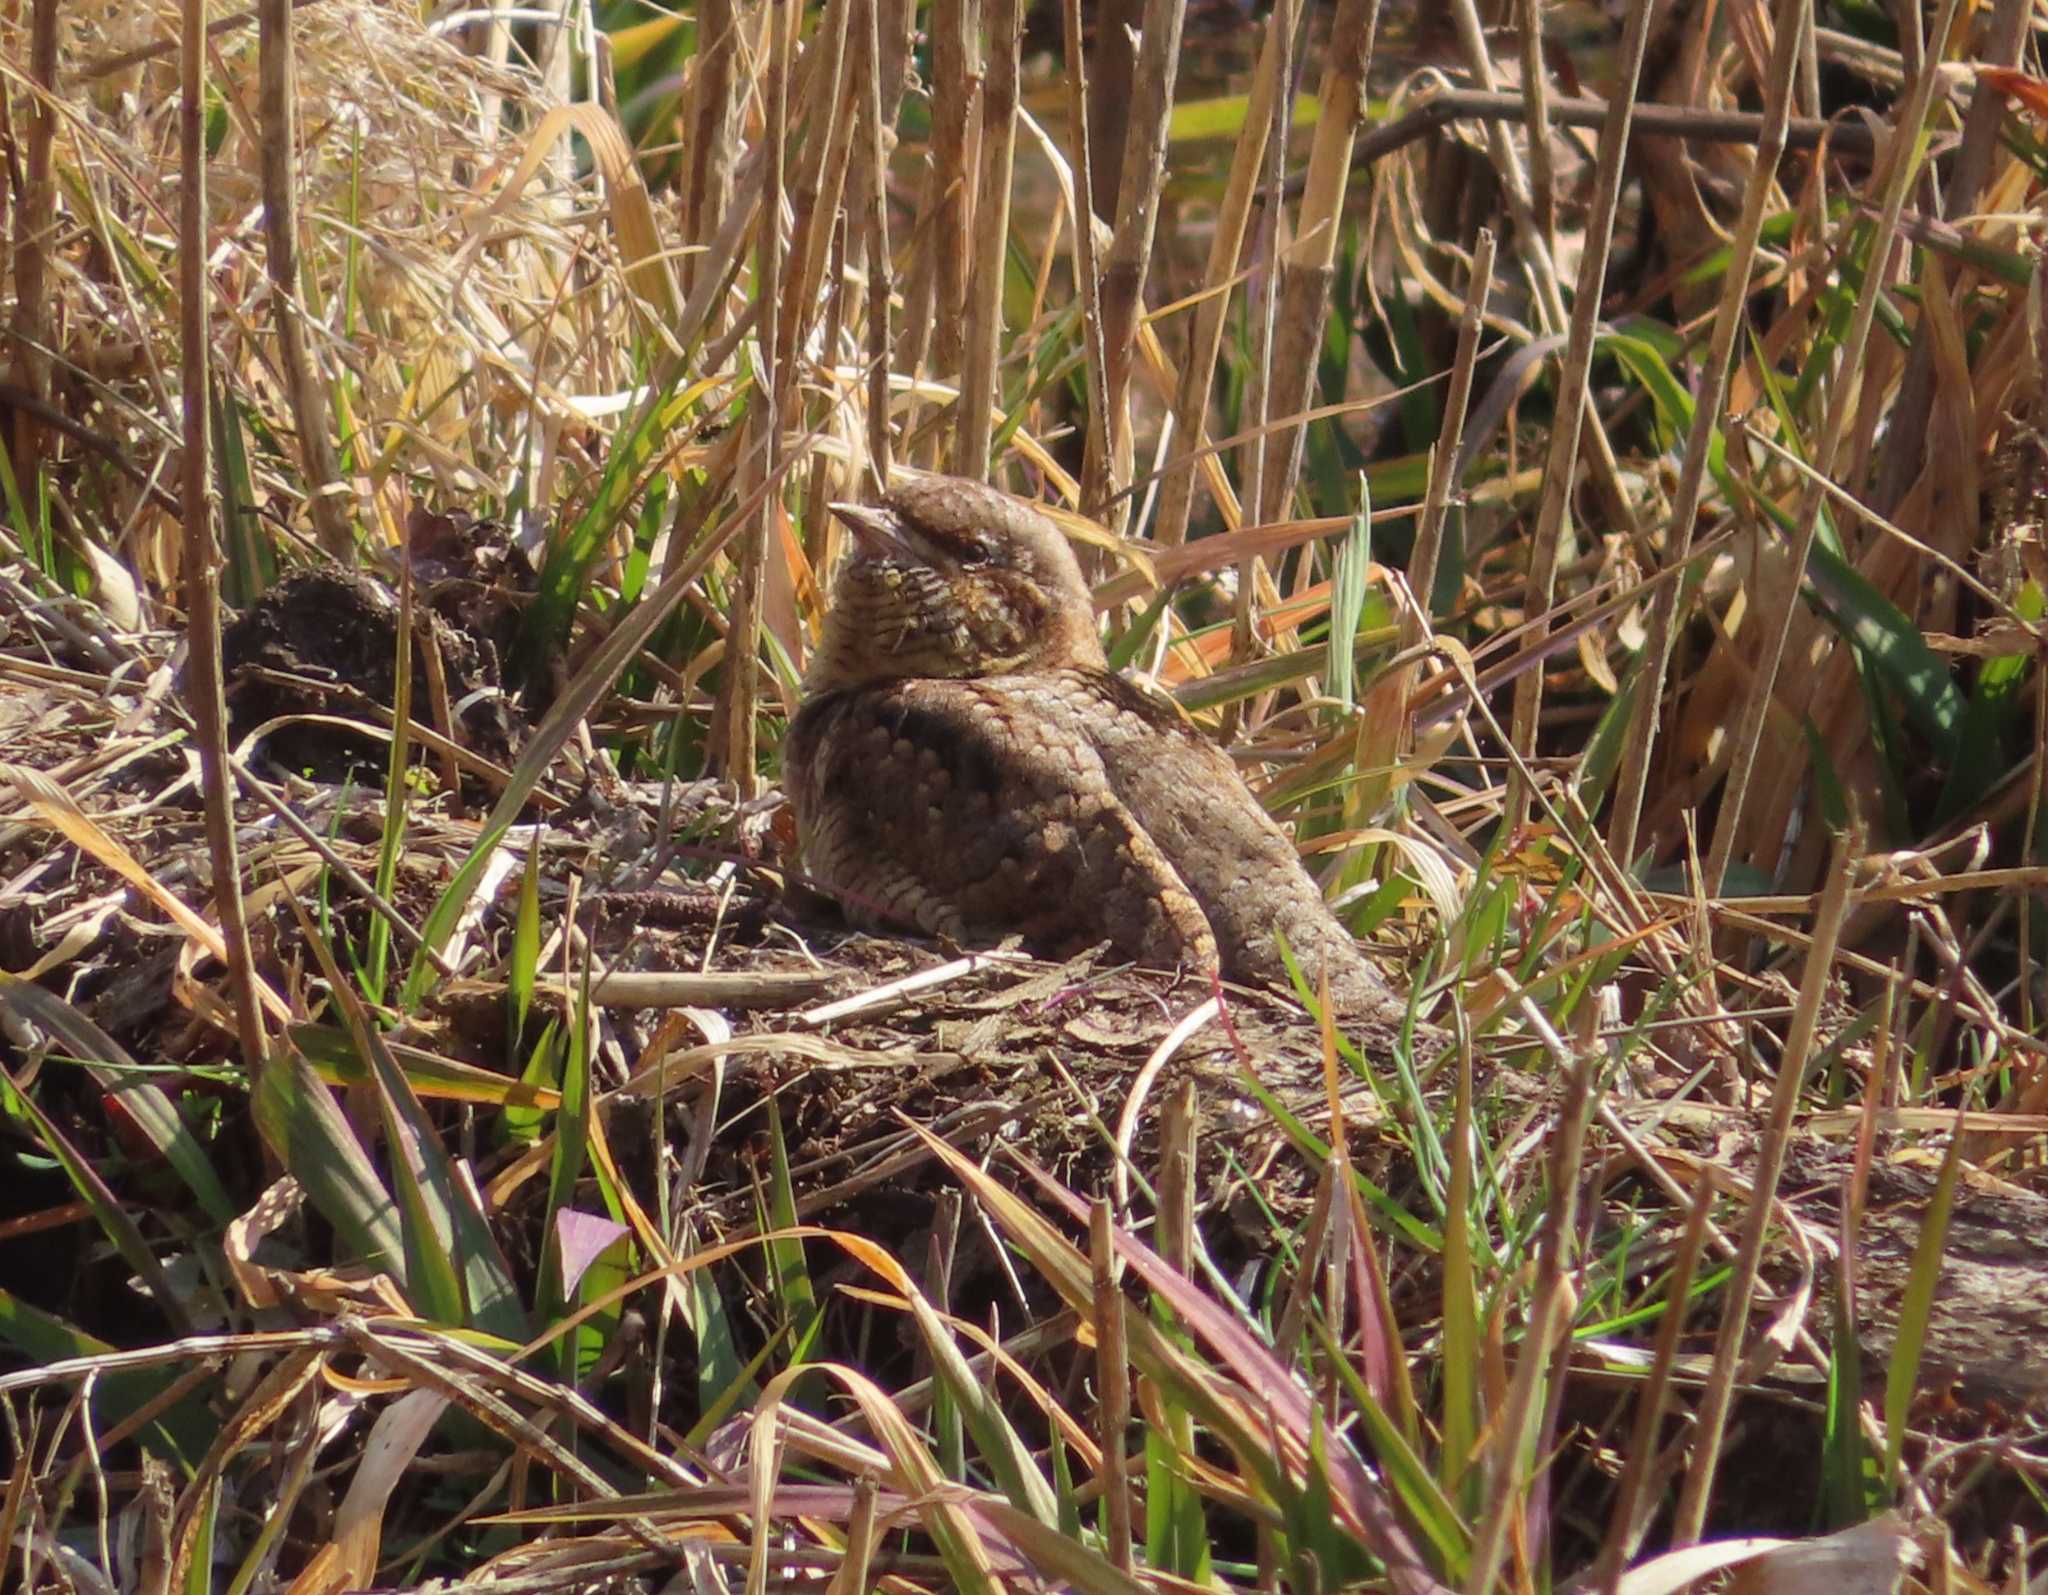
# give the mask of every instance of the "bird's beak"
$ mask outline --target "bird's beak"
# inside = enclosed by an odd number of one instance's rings
[[[917,555],[903,535],[898,518],[890,509],[850,503],[831,503],[828,508],[853,530],[863,553],[871,557],[888,558],[917,563]]]

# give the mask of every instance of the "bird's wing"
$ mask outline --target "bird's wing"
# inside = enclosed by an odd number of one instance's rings
[[[996,678],[978,681],[904,680],[824,694],[804,705],[786,742],[786,765],[806,871],[815,881],[841,894],[854,917],[973,941],[1020,933],[1035,948],[1054,954],[1108,939],[1124,955],[1149,963],[1215,968],[1215,945],[1194,897],[1112,788],[1099,753],[1039,678]]]
[[[1283,936],[1313,983],[1326,965],[1337,1004],[1354,1015],[1398,1014],[1406,1009],[1329,909],[1286,833],[1277,826],[1242,781],[1228,756],[1179,716],[1176,707],[1155,702],[1130,683],[1108,673],[1076,671],[1062,676],[1070,723],[1087,727],[1112,788],[1195,897],[1213,930],[1223,973],[1233,979],[1288,987],[1288,978],[1275,932]]]

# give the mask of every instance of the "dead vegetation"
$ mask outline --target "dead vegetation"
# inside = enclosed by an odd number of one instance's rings
[[[1172,0],[1024,13],[1015,0],[427,9],[380,0],[262,0],[250,15],[163,0],[29,0],[0,22],[11,275],[0,400],[0,1404],[12,1461],[0,1516],[7,1585],[38,1590],[708,1587],[1670,1591],[1708,1577],[2029,1590],[2048,1544],[2048,1074],[2042,1037],[2042,317],[2037,242],[2048,99],[2029,5],[1646,4],[1611,26],[1532,4],[1194,14]],[[850,935],[805,887],[774,778],[839,534],[825,505],[870,494],[894,462],[988,477],[1078,513],[1110,649],[1227,742],[1363,937],[1415,980],[1415,1034],[1382,1058],[1277,1001],[1144,972]]]

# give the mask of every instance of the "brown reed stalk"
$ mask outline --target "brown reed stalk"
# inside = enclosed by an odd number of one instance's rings
[[[748,446],[741,478],[743,492],[754,491],[777,479],[782,460],[781,397],[786,387],[779,357],[783,312],[796,316],[800,307],[783,305],[780,292],[785,254],[781,222],[786,199],[790,80],[795,67],[799,0],[775,0],[771,11],[762,192],[756,214],[756,343],[761,364],[753,382]],[[737,552],[734,594],[711,742],[720,751],[723,772],[746,800],[758,790],[757,706],[765,556],[782,510],[779,493],[765,492],[746,527]]]
[[[1576,1238],[1579,1189],[1584,1170],[1585,1141],[1604,1050],[1595,1043],[1579,1042],[1569,1050],[1549,1028],[1534,1003],[1524,997],[1521,1008],[1567,1082],[1549,1140],[1548,1203],[1540,1237],[1528,1319],[1507,1397],[1486,1452],[1486,1508],[1474,1533],[1466,1590],[1474,1594],[1493,1589],[1508,1539],[1509,1520],[1520,1513],[1527,1498],[1525,1449],[1536,1409],[1539,1379],[1553,1364],[1559,1338],[1569,1339],[1572,1288],[1567,1272]]]
[[[777,359],[779,403],[786,412],[791,408],[797,370],[796,352],[807,330],[807,319],[819,299],[841,209],[858,110],[849,76],[848,34],[854,0],[832,0],[808,53],[806,102],[814,107],[803,146],[803,162],[791,192],[796,218],[782,301],[788,312],[782,317]]]
[[[1514,225],[1511,240],[1534,286],[1538,325],[1548,334],[1566,327],[1568,318],[1554,260],[1544,234],[1537,225],[1529,176],[1516,150],[1498,122],[1487,123],[1487,149]],[[1597,424],[1582,431],[1591,482],[1605,515],[1636,542],[1641,541],[1632,506],[1620,483],[1618,463],[1604,429]],[[1464,62],[1482,91],[1494,91],[1496,81],[1491,53],[1474,0],[1449,0],[1449,9]],[[1517,96],[1503,96],[1519,116],[1526,115],[1526,103]],[[1608,107],[1602,107],[1598,125],[1605,125]],[[1631,83],[1631,104],[1638,85]]]
[[[1746,323],[1744,310],[1764,214],[1776,192],[1776,170],[1783,151],[1799,51],[1800,19],[1807,0],[1779,0],[1774,24],[1777,34],[1765,86],[1764,120],[1741,215],[1733,234],[1709,350],[1699,381],[1694,414],[1673,503],[1664,559],[1666,569],[1680,567],[1690,558],[1694,525],[1704,487],[1711,437],[1721,421],[1736,340]],[[1618,865],[1627,870],[1637,852],[1639,823],[1651,757],[1659,730],[1665,681],[1677,628],[1682,583],[1667,583],[1658,593],[1638,670],[1635,700],[1609,824],[1609,847]]]
[[[930,157],[917,218],[912,231],[911,271],[905,290],[905,311],[895,363],[915,383],[931,369],[944,379],[958,380],[962,349],[962,320],[968,272],[972,193],[970,153],[979,106],[980,62],[974,34],[980,15],[972,0],[935,0],[929,22],[932,57]],[[917,437],[922,404],[914,389],[902,423],[905,440]],[[925,444],[919,464],[937,465],[936,441]]]
[[[1530,646],[1539,649],[1547,633],[1561,546],[1565,536],[1574,463],[1578,457],[1581,425],[1589,407],[1587,386],[1625,160],[1631,118],[1650,21],[1651,0],[1632,0],[1623,36],[1617,71],[1618,92],[1598,147],[1595,194],[1589,206],[1565,358],[1558,382],[1544,490],[1532,546],[1524,610],[1537,630]],[[1514,744],[1526,761],[1535,759],[1544,670],[1528,671],[1517,683],[1512,730]],[[1511,789],[1509,821],[1514,826],[1526,815],[1529,795],[1517,775]]]
[[[49,326],[48,242],[56,223],[56,192],[52,174],[56,116],[55,97],[58,69],[58,0],[33,0],[29,18],[28,95],[17,192],[13,195],[14,353],[20,384],[37,403],[48,402],[51,389],[51,334]],[[18,483],[33,483],[40,471],[43,428],[32,409],[17,408],[11,438],[11,467]]]
[[[1312,401],[1322,337],[1335,276],[1335,261],[1355,142],[1366,108],[1366,85],[1379,23],[1380,0],[1340,0],[1333,23],[1321,86],[1320,109],[1294,239],[1279,261],[1274,372],[1278,388],[1271,393],[1268,413],[1279,425],[1264,441],[1260,491],[1253,505],[1259,522],[1281,520],[1294,493],[1306,434],[1306,422],[1299,419]]]
[[[267,1048],[241,888],[220,639],[221,619],[209,426],[211,382],[210,284],[207,272],[207,172],[205,84],[206,16],[205,0],[182,0],[181,13],[179,136],[181,162],[178,265],[181,355],[183,568],[187,593],[187,700],[195,723],[214,896],[226,953],[239,1041],[245,1065],[253,1080],[267,1062]]]
[[[1108,458],[1104,475],[1109,494],[1119,494],[1131,483],[1133,458],[1130,399],[1137,333],[1157,223],[1168,138],[1168,126],[1181,51],[1183,0],[1148,0],[1122,151],[1117,216],[1101,288]],[[1119,527],[1127,517],[1127,508],[1119,502],[1113,523]]]
[[[1934,396],[1935,340],[1931,328],[1924,320],[1916,329],[1912,351],[1886,425],[1892,444],[1882,453],[1871,507],[1888,516],[1894,512],[1926,459],[1927,424]],[[1942,213],[1952,218],[1972,213],[2002,145],[2007,110],[2002,95],[1981,91],[1973,96],[1965,120],[1961,141],[1944,191]],[[1999,0],[1983,51],[1973,59],[1980,66],[2018,67],[2033,7],[2027,0]]]
[[[1516,16],[1525,122],[1528,130],[1528,152],[1532,218],[1548,249],[1554,250],[1556,242],[1556,182],[1551,133],[1549,74],[1542,53],[1543,27],[1539,0],[1518,0]]]
[[[1725,1287],[1714,1356],[1695,1422],[1692,1455],[1671,1528],[1674,1548],[1696,1543],[1701,1535],[1719,1461],[1726,1421],[1735,1396],[1744,1339],[1760,1274],[1765,1241],[1776,1220],[1776,1199],[1807,1067],[1812,1060],[1820,1013],[1834,979],[1834,962],[1842,927],[1851,905],[1861,850],[1861,835],[1855,829],[1835,837],[1833,862],[1816,918],[1799,995],[1786,1039],[1750,1186],[1749,1205],[1732,1276]]]
[[[1490,288],[1496,245],[1491,229],[1482,229],[1475,243],[1467,294],[1437,442],[1431,453],[1429,478],[1407,574],[1414,609],[1402,612],[1399,624],[1399,651],[1405,657],[1374,682],[1360,708],[1356,766],[1360,776],[1346,796],[1347,824],[1360,824],[1379,807],[1392,785],[1397,763],[1413,742],[1412,704],[1421,669],[1421,658],[1405,658],[1425,641],[1430,629],[1430,610],[1441,553],[1443,530],[1458,482],[1461,443]]]
[[[867,370],[866,432],[870,471],[877,488],[886,489],[890,476],[892,447],[890,421],[891,296],[895,277],[889,235],[887,179],[892,130],[888,119],[891,104],[883,83],[888,70],[882,28],[882,0],[862,0],[856,24],[859,60],[855,72],[861,130],[857,155],[859,170],[858,196],[861,209],[860,246],[853,256],[862,263],[865,294]]]
[[[319,544],[344,564],[353,559],[354,532],[341,497],[342,477],[331,434],[325,386],[316,372],[304,332],[299,264],[296,168],[298,125],[292,6],[289,0],[261,0],[258,9],[259,52],[259,111],[263,133],[261,160],[266,257],[279,359],[298,437],[308,508]]]
[[[1132,1506],[1127,1468],[1127,1433],[1131,1411],[1124,1299],[1120,1284],[1121,1266],[1115,1254],[1109,1199],[1098,1197],[1092,1205],[1090,1231],[1098,1400],[1100,1419],[1102,1526],[1106,1554],[1112,1566],[1128,1576],[1134,1566]]]
[[[732,134],[736,108],[734,64],[738,45],[738,21],[732,0],[699,0],[696,10],[698,44],[693,66],[686,123],[688,143],[682,181],[681,234],[685,245],[705,246],[731,209],[736,148]],[[685,300],[694,298],[708,265],[693,248],[680,257]]]
[[[979,184],[974,207],[970,254],[973,269],[964,304],[964,342],[952,460],[953,473],[975,480],[988,481],[992,463],[989,458],[1003,325],[1003,298],[1020,87],[1020,55],[1024,15],[1021,0],[984,0],[986,67],[982,94]]]
[[[1184,543],[1192,511],[1195,474],[1207,445],[1206,422],[1210,396],[1231,298],[1228,283],[1239,261],[1270,133],[1284,43],[1298,24],[1299,0],[1280,0],[1270,15],[1214,229],[1205,278],[1208,294],[1196,308],[1174,405],[1175,439],[1180,455],[1165,475],[1153,527],[1153,539],[1167,548]],[[1226,530],[1235,530],[1241,516],[1233,499],[1225,511]]]
[[[1710,897],[1719,895],[1738,842],[1764,725],[1775,696],[1778,674],[1795,617],[1803,603],[1799,578],[1810,560],[1827,481],[1832,481],[1862,384],[1863,362],[1879,299],[1883,294],[1905,200],[1917,171],[1916,146],[1942,75],[1938,55],[1916,79],[1908,103],[1899,113],[1886,148],[1884,202],[1872,237],[1862,287],[1848,333],[1839,348],[1825,422],[1817,439],[1815,473],[1802,490],[1787,566],[1790,576],[1775,599],[1733,747],[1703,886]],[[1952,33],[1958,0],[1943,0],[1933,38],[1945,42]]]
[[[1109,405],[1097,229],[1101,226],[1094,202],[1098,136],[1090,113],[1092,75],[1087,51],[1081,0],[1063,0],[1061,11],[1075,177],[1072,243],[1076,291],[1080,299],[1085,360],[1084,370],[1087,416],[1080,498],[1083,508],[1095,507],[1107,498],[1108,420]]]

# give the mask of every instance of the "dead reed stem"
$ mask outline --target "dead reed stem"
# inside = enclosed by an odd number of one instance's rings
[[[1095,130],[1089,116],[1090,80],[1081,0],[1063,0],[1061,12],[1075,173],[1073,185],[1072,250],[1086,360],[1087,433],[1084,439],[1080,502],[1085,511],[1103,502],[1109,495],[1107,478],[1109,405],[1097,229],[1100,224],[1094,205]]]
[[[1516,15],[1525,120],[1529,135],[1529,159],[1532,215],[1547,248],[1554,253],[1556,245],[1556,181],[1552,142],[1549,72],[1543,57],[1543,30],[1538,0],[1518,0]]]
[[[193,716],[205,799],[206,827],[213,886],[244,1063],[254,1081],[267,1061],[267,1047],[242,895],[220,644],[221,627],[210,434],[211,359],[210,282],[207,273],[207,168],[205,82],[205,11],[203,0],[183,0],[178,129],[181,169],[178,260],[183,436],[182,482],[183,566],[187,597],[187,701]]]
[[[1003,326],[1003,295],[1009,239],[1023,19],[1022,0],[984,0],[987,60],[982,99],[980,187],[976,197],[970,252],[973,268],[964,308],[965,335],[953,456],[953,473],[975,480],[988,481],[993,463],[990,453]]]
[[[1886,147],[1885,201],[1871,240],[1864,277],[1850,329],[1838,353],[1825,423],[1816,442],[1816,476],[1803,489],[1787,564],[1790,576],[1776,597],[1737,732],[1703,885],[1708,895],[1719,896],[1742,834],[1742,822],[1765,722],[1773,702],[1779,669],[1801,600],[1799,579],[1811,556],[1827,480],[1832,480],[1862,383],[1863,361],[1879,298],[1883,294],[1903,206],[1917,168],[1915,149],[1941,76],[1938,59],[1919,74],[1906,107],[1901,110]],[[1945,42],[1952,28],[1959,0],[1943,0],[1934,37]]]
[[[1101,288],[1108,455],[1106,481],[1109,495],[1121,494],[1132,480],[1133,450],[1130,392],[1139,322],[1151,259],[1165,169],[1168,129],[1180,55],[1184,6],[1181,0],[1149,0],[1134,71],[1133,91],[1122,149],[1117,215]],[[1111,524],[1119,530],[1128,513],[1120,501]],[[1113,158],[1118,152],[1112,147],[1101,154]]]
[[[1776,173],[1789,117],[1802,14],[1808,0],[1779,0],[1775,17],[1776,39],[1766,82],[1764,120],[1741,215],[1733,234],[1707,357],[1700,374],[1692,425],[1687,439],[1664,552],[1666,567],[1680,565],[1691,556],[1694,527],[1706,480],[1713,436],[1720,426],[1736,342],[1747,322],[1744,315],[1763,218],[1777,190]],[[1609,825],[1609,850],[1625,870],[1635,857],[1643,798],[1663,707],[1663,694],[1677,628],[1682,585],[1669,583],[1657,596],[1636,679],[1636,695]]]
[[[29,20],[28,76],[30,85],[17,190],[14,194],[13,265],[15,280],[14,346],[15,366],[28,399],[44,404],[50,399],[52,334],[49,327],[48,246],[56,222],[56,193],[52,173],[58,64],[58,0],[33,0]],[[43,429],[33,409],[17,411],[12,429],[10,466],[18,483],[34,483],[41,471]]]
[[[260,48],[260,116],[263,130],[262,175],[267,267],[280,362],[298,436],[307,505],[320,546],[339,561],[351,562],[354,552],[353,527],[340,497],[341,473],[332,438],[324,384],[314,368],[304,331],[299,262],[296,166],[298,127],[292,8],[289,0],[260,0],[258,21]]]
[[[1925,320],[1916,328],[1913,346],[1886,429],[1894,444],[1882,453],[1871,506],[1882,514],[1895,512],[1927,458],[1927,424],[1934,398],[1935,340]],[[1972,95],[1960,143],[1943,196],[1943,214],[1958,218],[1974,211],[2002,143],[2007,110],[2002,96],[1989,91]],[[1981,65],[2018,68],[2033,7],[2025,0],[1999,0],[1982,53],[1973,57]]]
[[[702,247],[722,223],[731,207],[736,141],[730,136],[735,113],[734,62],[737,50],[737,17],[731,0],[700,0],[696,13],[700,39],[690,90],[688,149],[682,188],[682,233],[685,243]],[[708,266],[694,250],[682,256],[681,269],[685,300],[693,300]]]
[[[855,71],[862,133],[858,192],[862,211],[861,246],[853,257],[862,262],[865,290],[861,302],[866,314],[867,385],[866,430],[870,474],[877,490],[886,490],[890,476],[892,448],[889,356],[892,350],[891,299],[895,278],[890,245],[887,184],[888,161],[893,135],[888,117],[890,102],[882,86],[884,74],[880,0],[861,0],[857,24],[860,47]]]
[[[1587,211],[1583,249],[1564,362],[1558,380],[1544,490],[1532,543],[1525,609],[1536,629],[1531,645],[1539,648],[1547,630],[1561,548],[1567,535],[1570,493],[1582,424],[1590,407],[1587,386],[1623,172],[1632,109],[1648,34],[1651,0],[1632,0],[1617,65],[1619,92],[1598,146],[1595,193]],[[1527,672],[1517,683],[1512,730],[1515,745],[1527,761],[1536,759],[1544,673],[1540,668]],[[1527,813],[1528,793],[1512,782],[1508,824],[1516,827]]]
[[[1234,151],[1212,239],[1205,278],[1209,293],[1196,307],[1174,407],[1175,438],[1182,460],[1169,468],[1163,483],[1153,527],[1154,541],[1168,548],[1184,544],[1192,511],[1195,474],[1208,443],[1206,417],[1232,296],[1228,284],[1242,255],[1247,227],[1271,129],[1285,43],[1298,24],[1299,0],[1280,0],[1267,20],[1263,43],[1248,98],[1243,131]],[[1226,513],[1226,530],[1236,531],[1238,517]]]
[[[1090,1231],[1101,1456],[1100,1484],[1103,1507],[1103,1531],[1109,1562],[1127,1576],[1134,1570],[1132,1502],[1126,1464],[1128,1426],[1130,1418],[1129,1366],[1120,1265],[1116,1255],[1111,1207],[1108,1198],[1097,1198],[1091,1208]]]
[[[1676,1547],[1697,1543],[1703,1528],[1727,1420],[1740,1379],[1738,1367],[1767,1237],[1777,1218],[1776,1197],[1801,1086],[1813,1057],[1820,1013],[1834,979],[1834,961],[1840,933],[1852,901],[1852,887],[1861,856],[1861,833],[1854,830],[1835,837],[1833,862],[1807,953],[1801,990],[1782,1054],[1763,1136],[1750,1182],[1751,1192],[1739,1250],[1728,1286],[1712,1366],[1695,1422],[1692,1454],[1673,1523],[1672,1542]]]
[[[960,383],[976,171],[972,158],[974,128],[981,114],[981,59],[977,43],[981,14],[976,0],[935,0],[930,22],[932,58],[930,166],[923,200],[911,242],[913,266],[898,368],[917,380],[929,369],[944,382]],[[903,426],[906,440],[917,438],[920,405],[914,395]],[[935,467],[941,457],[935,440],[919,451],[918,463]]]
[[[1367,84],[1380,16],[1380,0],[1341,0],[1335,15],[1321,85],[1320,110],[1294,239],[1280,258],[1273,369],[1278,388],[1269,399],[1269,413],[1279,424],[1264,440],[1259,494],[1252,501],[1258,520],[1269,523],[1282,519],[1295,490],[1306,433],[1304,414],[1312,400],[1335,271],[1335,261],[1356,138],[1364,119]]]

